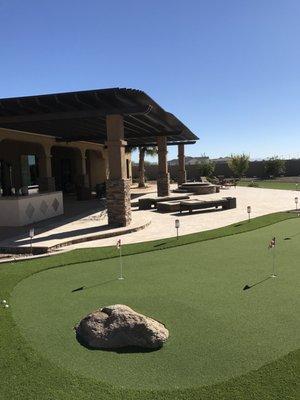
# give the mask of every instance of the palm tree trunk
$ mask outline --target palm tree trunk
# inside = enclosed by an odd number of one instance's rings
[[[139,150],[139,182],[138,187],[142,188],[146,187],[145,182],[145,148],[143,147],[142,146]]]

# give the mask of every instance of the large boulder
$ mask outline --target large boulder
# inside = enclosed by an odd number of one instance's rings
[[[75,327],[77,339],[81,343],[92,348],[99,348],[112,349],[126,347],[137,347],[153,349],[159,348],[165,343],[169,336],[169,332],[162,323],[150,318],[136,312],[126,305],[117,304],[99,309],[91,313],[81,320],[79,324]]]

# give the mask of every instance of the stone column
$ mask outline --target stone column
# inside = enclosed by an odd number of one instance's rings
[[[107,147],[109,171],[109,177],[107,181],[106,189],[108,220],[109,225],[118,227],[130,225],[131,220],[130,187],[131,183],[126,174],[125,147],[127,143],[124,139],[124,123],[122,115],[110,115],[106,117],[107,133]]]
[[[158,153],[158,169],[157,186],[157,190],[158,196],[169,196],[170,194],[170,179],[168,171],[167,154],[167,137],[163,136],[159,137],[157,137]]]
[[[51,150],[51,146],[47,147],[44,147],[44,152],[40,158],[39,156],[39,180],[38,178],[39,186],[39,191],[42,192],[52,192],[56,190],[55,185],[55,179],[52,175],[52,165],[51,161],[52,159]]]
[[[185,163],[184,144],[179,144],[178,147],[178,185],[180,185],[186,182],[186,176]]]
[[[88,188],[89,186],[89,178],[87,174],[86,161],[86,150],[80,149],[76,149],[76,151],[78,150],[79,155],[78,166],[77,185],[80,187]]]

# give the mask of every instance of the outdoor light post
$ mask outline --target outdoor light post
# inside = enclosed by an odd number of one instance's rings
[[[250,221],[251,207],[252,206],[247,206],[248,220],[249,223]]]
[[[34,228],[31,228],[29,232],[30,241],[30,245],[31,253],[32,255],[32,241],[34,237],[35,231],[34,233]]]
[[[120,270],[120,274],[118,279],[120,280],[124,280],[123,272],[123,268],[122,251],[122,245],[121,240],[120,238],[117,242],[117,246],[116,246],[118,251],[119,251]]]
[[[294,202],[295,200],[296,210],[297,212],[298,208],[298,197],[295,197]]]
[[[179,219],[176,219],[175,222],[175,227],[177,231],[177,240],[178,238],[178,231],[180,226],[180,222]]]

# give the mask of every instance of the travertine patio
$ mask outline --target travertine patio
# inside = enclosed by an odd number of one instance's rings
[[[179,235],[183,235],[217,228],[248,219],[246,209],[249,204],[252,209],[251,218],[275,212],[294,209],[294,199],[297,193],[293,191],[240,187],[221,190],[220,193],[202,196],[200,198],[209,199],[230,196],[237,197],[237,208],[223,211],[211,210],[203,210],[192,214],[184,213],[162,214],[152,210],[141,211],[133,208],[133,230],[144,228],[130,234],[126,228],[119,228],[113,232],[113,237],[90,240],[94,237],[103,237],[100,232],[106,233],[104,228],[106,217],[103,211],[92,212],[86,216],[61,225],[45,230],[34,238],[34,246],[50,248],[54,246],[58,247],[63,246],[74,241],[79,243],[69,245],[67,249],[108,246],[116,243],[117,239],[121,238],[123,244],[140,242],[176,236],[175,219],[180,219]],[[19,237],[0,241],[0,247],[11,245],[28,247],[30,243],[28,235],[24,234]]]
[[[171,214],[162,214],[155,211],[134,211],[134,213],[144,217],[147,215],[151,217],[151,224],[143,230],[127,235],[117,237],[122,239],[123,244],[140,242],[169,237],[176,236],[175,221],[178,217],[180,224],[179,234],[183,235],[217,228],[241,221],[247,219],[248,215],[246,209],[248,205],[251,205],[252,211],[251,216],[252,218],[280,211],[290,210],[295,208],[294,198],[297,192],[280,190],[241,187],[223,190],[219,193],[211,195],[201,196],[206,199],[228,196],[237,197],[237,209],[214,211],[204,210],[200,212],[195,212],[191,214],[185,213],[181,215],[177,213]],[[83,243],[70,247],[75,248],[106,246],[115,244],[116,238],[110,238],[99,241],[98,240],[87,243]]]

